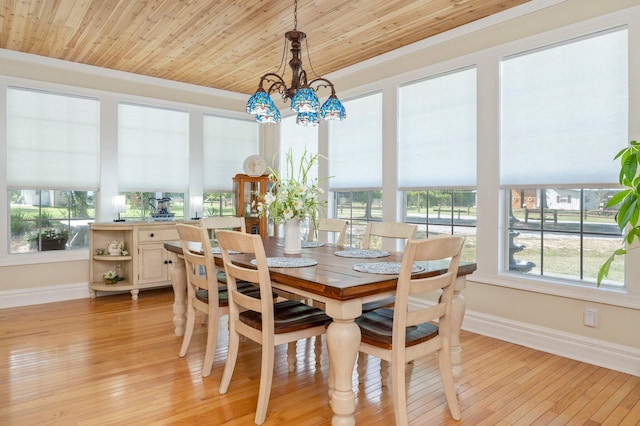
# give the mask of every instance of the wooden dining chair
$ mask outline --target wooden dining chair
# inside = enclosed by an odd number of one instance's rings
[[[202,218],[199,221],[200,226],[206,229],[211,240],[216,239],[216,232],[221,229],[234,230],[238,230],[242,232],[246,232],[246,223],[244,217],[228,216],[216,216],[212,217]],[[217,279],[222,283],[226,283],[226,276],[223,269],[217,271]]]
[[[229,310],[230,333],[227,359],[219,389],[220,394],[225,394],[229,387],[238,355],[240,336],[244,336],[262,345],[261,374],[257,407],[254,422],[261,425],[265,420],[271,389],[274,368],[275,346],[326,333],[326,325],[332,320],[321,310],[294,300],[288,300],[276,303],[268,296],[258,300],[248,297],[237,290],[237,281],[242,280],[259,285],[261,295],[271,295],[272,289],[266,255],[260,236],[232,231],[218,231],[218,242],[221,249],[225,271],[227,275],[230,305]],[[256,268],[248,268],[233,263],[229,250],[255,254]]]
[[[408,241],[415,238],[417,231],[417,225],[397,222],[368,222],[362,244],[362,248],[367,249],[371,249],[371,244],[377,237],[379,240],[386,239],[391,239]],[[387,298],[364,303],[362,307],[363,312],[367,312],[379,308],[393,306],[396,297],[392,296]]]
[[[319,232],[338,234],[335,240],[335,245],[343,246],[345,241],[348,224],[348,220],[331,218],[319,218],[316,225],[311,219],[310,226],[307,236],[307,241],[317,241]]]
[[[206,377],[210,375],[215,355],[218,331],[219,317],[228,314],[228,294],[226,286],[220,285],[217,278],[216,268],[208,233],[206,229],[201,227],[187,224],[175,224],[181,243],[185,263],[187,280],[187,306],[185,331],[179,356],[184,357],[191,341],[195,325],[196,313],[201,312],[207,316],[207,340],[201,376]],[[245,294],[255,297],[260,297],[259,289],[250,284],[242,284],[240,289]]]
[[[409,240],[415,238],[417,231],[417,225],[398,222],[368,222],[361,247],[364,249],[368,249],[373,248],[371,244],[376,242],[376,238],[381,241],[384,239]]]
[[[445,395],[452,417],[459,421],[461,415],[454,386],[450,357],[451,300],[465,237],[455,236],[449,236],[408,241],[403,255],[396,293],[396,301],[394,309],[383,308],[365,313],[355,320],[361,330],[360,353],[370,354],[391,363],[392,391],[396,425],[408,425],[407,404],[407,388],[405,382],[405,367],[408,362],[434,352],[438,352],[439,367]],[[412,267],[416,261],[449,261],[448,271],[444,274],[422,278],[412,278]],[[414,295],[442,291],[439,302],[435,305],[419,309],[409,309],[409,298]],[[358,370],[361,375],[364,369],[359,358],[358,363]],[[387,367],[381,362],[381,369]]]

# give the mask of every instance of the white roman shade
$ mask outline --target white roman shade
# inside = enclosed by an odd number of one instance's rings
[[[382,188],[382,92],[369,95],[343,102],[348,117],[343,121],[330,123],[329,144],[329,176],[333,177],[329,180],[330,190],[373,189]]]
[[[400,189],[427,188],[472,188],[476,186],[477,140],[477,107],[476,68],[457,71],[401,86],[399,90],[399,139],[398,162],[398,185]]]
[[[97,99],[25,89],[14,87],[8,87],[7,95],[7,183],[10,188],[29,189],[97,190],[99,185],[99,145],[100,105]]]
[[[306,149],[308,155],[314,155],[318,153],[318,127],[311,126],[306,127],[296,124],[296,115],[291,115],[281,120],[281,139],[279,157],[279,168],[283,176],[288,177],[288,171],[285,162],[287,153],[291,148],[294,166],[298,166],[301,158]],[[309,179],[313,179],[318,177],[318,169],[317,165],[310,172]],[[272,166],[269,158],[268,160],[269,165]]]
[[[204,115],[204,191],[221,192],[233,191],[232,178],[239,173],[244,173],[243,168],[244,161],[248,156],[259,154],[259,140],[258,123],[253,121],[222,117],[210,115]]]
[[[501,185],[505,187],[548,186],[562,187],[581,186],[599,187],[617,184],[618,163],[613,161],[615,154],[628,143],[628,33],[626,29],[617,29],[553,46],[508,57],[502,61],[501,114]]]
[[[118,182],[120,191],[187,192],[189,183],[188,164],[189,146],[188,113],[184,111],[125,103],[120,103],[118,117]]]

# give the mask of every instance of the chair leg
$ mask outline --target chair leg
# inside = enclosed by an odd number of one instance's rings
[[[381,383],[382,387],[388,387],[389,381],[389,372],[390,362],[385,360],[381,359],[380,363],[380,367]]]
[[[202,370],[202,377],[207,377],[211,374],[212,367],[214,360],[217,343],[219,322],[219,315],[208,315],[208,321],[207,340],[205,354]]]
[[[259,392],[258,401],[255,418],[254,420],[255,424],[260,425],[264,423],[266,416],[271,389],[274,367],[275,351],[275,347],[272,345],[265,346],[263,343],[262,352],[261,374]]]
[[[185,356],[193,334],[195,323],[195,319],[196,315],[195,310],[190,304],[187,307],[187,317],[185,326],[185,330],[181,347],[179,354],[180,358]]]
[[[397,362],[391,364],[392,374],[392,390],[393,402],[396,425],[399,426],[408,424],[407,401],[407,394],[405,370],[405,362]]]
[[[293,342],[289,342],[287,346],[287,357],[288,371],[290,372],[294,372],[295,370],[296,363],[297,359],[297,343],[298,342],[294,341]]]
[[[364,376],[365,376],[368,359],[368,354],[362,352],[358,352],[357,366],[358,378],[360,384],[364,384]]]
[[[461,414],[455,389],[450,358],[450,350],[443,348],[441,348],[438,353],[440,372],[446,399],[453,419],[457,420],[461,420]]]
[[[322,345],[322,336],[318,334],[315,338],[314,355],[315,353],[315,366],[317,367],[321,365]]]
[[[228,351],[227,358],[225,366],[219,387],[219,393],[224,394],[227,392],[230,382],[235,366],[237,358],[239,347],[239,334],[233,331],[229,333]]]

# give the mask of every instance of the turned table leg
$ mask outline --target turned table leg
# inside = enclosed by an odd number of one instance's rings
[[[353,303],[349,302],[342,305],[327,304],[327,314],[334,319],[327,330],[326,338],[330,364],[329,377],[329,390],[330,404],[333,411],[332,426],[340,426],[355,425],[355,394],[353,390],[352,377],[360,343],[360,328],[355,324],[354,319],[361,314],[361,301],[357,300]]]
[[[451,323],[451,344],[450,355],[453,377],[456,393],[459,389],[459,382],[462,375],[462,350],[460,342],[460,332],[466,308],[466,303],[462,292],[466,287],[466,280],[464,276],[459,276],[456,280],[454,286],[454,290],[452,298],[451,311],[452,318]]]
[[[174,293],[173,314],[173,322],[175,329],[174,329],[176,336],[180,336],[184,335],[184,327],[186,320],[186,303],[185,305],[187,280],[184,259],[180,256],[170,252],[172,259],[170,274]]]

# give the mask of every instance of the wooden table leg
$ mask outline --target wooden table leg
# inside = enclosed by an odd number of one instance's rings
[[[329,354],[330,368],[329,382],[330,398],[330,404],[333,411],[332,426],[348,426],[355,425],[355,394],[353,390],[352,377],[360,343],[360,330],[353,320],[361,314],[361,301],[357,299],[356,303],[347,302],[341,305],[327,303],[326,311],[328,315],[332,317],[333,321],[327,330],[327,346]]]
[[[170,253],[171,258],[171,268],[170,272],[174,294],[173,313],[173,323],[175,328],[174,331],[177,336],[184,336],[184,327],[186,320],[186,292],[187,280],[184,259],[174,253]]]
[[[451,359],[453,379],[456,392],[459,390],[459,382],[462,375],[462,350],[460,342],[460,332],[466,308],[466,303],[462,292],[466,287],[466,280],[464,276],[459,276],[455,281],[451,307],[451,313],[452,317],[451,326]]]

